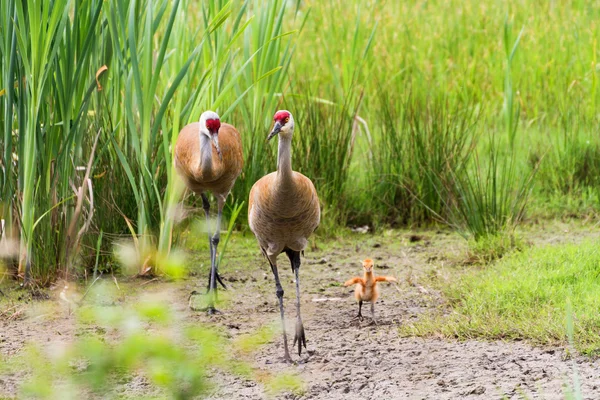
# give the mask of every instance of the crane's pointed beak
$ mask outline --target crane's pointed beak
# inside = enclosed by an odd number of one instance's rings
[[[281,131],[282,126],[280,122],[278,121],[276,121],[272,131],[270,133],[267,138],[267,141],[271,140],[271,139]]]
[[[213,133],[211,134],[211,138],[212,142],[215,147],[220,160],[221,162],[222,160],[222,155],[221,150],[219,146],[218,135],[218,131],[217,133]]]

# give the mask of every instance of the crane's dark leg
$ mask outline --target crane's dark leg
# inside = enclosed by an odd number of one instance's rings
[[[292,269],[295,275],[296,297],[296,304],[297,316],[295,337],[293,346],[298,345],[298,355],[300,356],[302,351],[302,347],[306,348],[306,341],[304,329],[301,317],[300,296],[299,276],[299,272],[301,261],[300,256],[300,252],[287,249],[285,250],[292,265]]]
[[[215,234],[211,236],[209,212],[210,206],[208,199],[205,194],[202,194],[203,205],[206,215],[206,223],[210,249],[211,269],[209,273],[207,288],[207,292],[210,292],[213,287],[212,281],[215,280],[226,290],[226,286],[218,273],[218,267],[216,264],[217,248],[220,238],[220,227],[223,207],[225,200],[218,197],[218,214]],[[214,289],[216,292],[216,282],[214,285]]]
[[[198,310],[205,310],[210,314],[214,314],[220,312],[214,308],[216,297],[216,284],[213,284],[213,281],[216,280],[215,273],[216,275],[216,270],[213,261],[215,258],[216,248],[213,244],[213,242],[210,231],[210,204],[208,198],[204,192],[201,195],[202,200],[203,208],[205,212],[206,220],[206,226],[209,242],[211,261],[211,269],[209,273],[208,292],[208,306],[204,309],[195,309]],[[195,290],[190,296],[196,294]],[[220,281],[220,277],[218,280]]]
[[[284,358],[286,362],[292,362],[291,358],[289,354],[287,336],[285,325],[284,310],[283,299],[284,291],[281,285],[278,273],[276,262],[276,256],[273,257],[273,260],[267,255],[265,250],[261,248],[263,253],[269,262],[275,279],[276,287],[276,295],[278,299],[279,303],[280,312],[282,329],[283,336],[284,350]]]
[[[218,204],[218,210],[216,226],[216,230],[214,234],[211,239],[210,238],[213,251],[211,254],[211,276],[209,281],[209,287],[214,287],[210,285],[214,285],[215,291],[217,287],[217,282],[221,284],[224,289],[227,289],[221,278],[218,272],[218,268],[217,255],[218,255],[217,248],[220,241],[220,233],[221,229],[222,213],[226,198],[227,197],[223,197],[217,196]]]
[[[352,318],[351,322],[358,320],[361,321],[363,320],[362,311],[363,300],[361,299],[357,301],[359,306],[358,314],[353,318]]]

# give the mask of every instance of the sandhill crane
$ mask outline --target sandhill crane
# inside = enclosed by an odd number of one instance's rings
[[[299,284],[300,254],[305,249],[309,237],[320,223],[320,205],[316,190],[310,179],[300,173],[293,171],[291,165],[291,145],[294,128],[294,119],[289,111],[281,110],[274,115],[274,127],[268,136],[267,141],[279,134],[278,160],[277,171],[264,176],[253,185],[249,197],[249,224],[258,241],[262,252],[269,262],[275,279],[277,297],[279,301],[285,355],[285,360],[290,362],[285,325],[283,299],[284,291],[280,282],[277,266],[277,256],[283,252],[289,257],[295,277],[297,320],[293,347],[298,343],[298,356],[302,351],[302,346],[306,347],[306,340],[300,312],[300,289]]]
[[[218,273],[216,260],[217,248],[220,238],[220,229],[223,206],[243,167],[243,159],[241,137],[237,130],[231,125],[225,123],[221,124],[218,114],[212,111],[205,111],[201,116],[199,122],[186,125],[180,132],[176,144],[174,162],[177,171],[189,189],[201,196],[206,217],[211,261],[211,267],[208,286],[209,296],[207,311],[211,314],[218,312],[213,305],[216,297],[217,281],[225,287]],[[211,237],[209,215],[210,203],[206,195],[207,191],[211,191],[217,200],[218,211],[215,232]]]
[[[375,276],[373,268],[374,267],[374,263],[372,259],[366,259],[363,261],[364,277],[354,277],[344,283],[345,287],[352,285],[356,285],[355,290],[355,297],[359,305],[358,316],[357,314],[356,319],[363,320],[362,311],[362,306],[363,302],[370,302],[371,304],[372,323],[377,324],[375,317],[374,305],[379,297],[379,291],[378,282],[394,282],[398,281],[394,277],[388,276]]]

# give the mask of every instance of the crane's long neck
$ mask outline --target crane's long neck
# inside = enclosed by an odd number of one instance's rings
[[[363,278],[367,286],[371,286],[373,284],[374,280],[374,275],[372,270],[369,272],[365,272]]]
[[[207,178],[211,176],[213,172],[213,159],[212,155],[213,153],[212,144],[209,138],[204,134],[200,133],[200,147],[199,168],[201,172],[203,177]]]
[[[279,139],[278,148],[278,162],[277,175],[279,180],[283,183],[291,183],[292,181],[291,151],[291,137],[288,138],[280,135]]]

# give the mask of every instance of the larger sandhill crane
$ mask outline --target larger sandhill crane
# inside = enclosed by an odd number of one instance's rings
[[[177,171],[189,189],[201,196],[206,217],[211,261],[211,267],[208,286],[209,300],[207,311],[211,314],[218,312],[214,306],[218,281],[221,285],[225,287],[218,273],[216,260],[217,248],[220,238],[220,229],[223,206],[243,167],[243,159],[241,137],[237,130],[231,125],[225,123],[221,124],[218,114],[212,111],[205,111],[201,116],[199,122],[186,125],[180,132],[176,144],[174,162]],[[218,213],[214,235],[211,236],[209,214],[210,204],[206,195],[207,191],[211,191],[217,200]]]
[[[300,311],[299,271],[301,262],[300,254],[305,249],[309,237],[320,223],[320,205],[316,190],[310,179],[300,173],[293,171],[291,165],[291,145],[294,128],[294,119],[289,111],[281,110],[274,115],[274,126],[267,140],[279,134],[278,160],[277,171],[266,175],[253,185],[249,198],[249,224],[259,243],[261,250],[269,262],[274,276],[282,323],[285,360],[291,361],[288,349],[284,318],[283,291],[277,269],[277,256],[283,252],[289,257],[295,277],[297,320],[293,347],[298,343],[298,355],[301,356],[302,346],[307,347]]]

